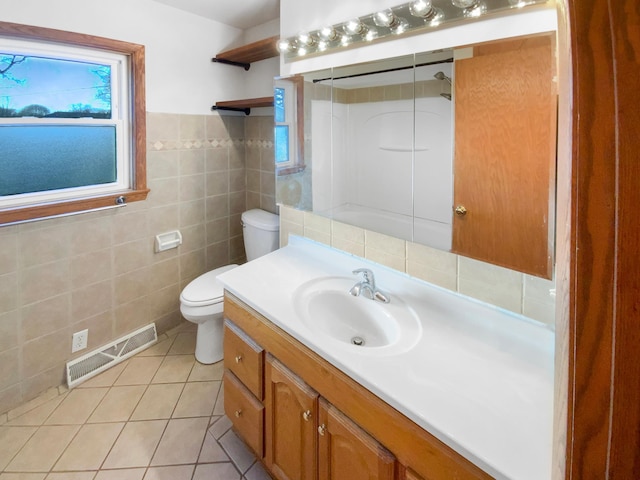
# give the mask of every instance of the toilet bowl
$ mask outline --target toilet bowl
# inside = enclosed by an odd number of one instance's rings
[[[217,276],[238,266],[234,264],[221,267],[203,274],[192,281],[183,289],[180,298],[180,310],[183,317],[187,320],[197,324],[196,345],[195,357],[200,363],[209,364],[220,361],[223,357],[223,285],[217,281]],[[279,216],[259,209],[253,209],[242,214],[243,236],[247,260],[251,261],[278,248],[279,240]]]

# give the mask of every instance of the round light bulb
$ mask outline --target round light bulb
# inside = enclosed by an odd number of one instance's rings
[[[332,26],[328,26],[323,28],[322,28],[319,33],[320,37],[324,40],[328,41],[329,42],[337,41],[340,39],[340,35],[335,28],[331,27]]]
[[[378,12],[373,15],[373,20],[376,25],[380,27],[390,27],[397,22],[397,18],[394,14],[391,9],[386,9]]]
[[[317,41],[315,37],[314,36],[307,33],[303,33],[298,36],[298,39],[301,44],[308,47],[312,47],[316,45],[317,45]]]
[[[451,3],[455,6],[459,8],[466,9],[470,9],[474,8],[478,5],[479,1],[480,0],[451,0]]]
[[[295,42],[288,39],[280,39],[277,43],[277,48],[281,53],[285,53],[290,52],[295,50],[297,46]]]
[[[411,15],[418,17],[424,18],[429,17],[432,13],[434,9],[432,4],[432,0],[415,0],[410,4],[409,8]]]
[[[344,27],[345,33],[352,35],[365,35],[368,30],[367,26],[360,21],[360,20],[356,18],[347,22]]]

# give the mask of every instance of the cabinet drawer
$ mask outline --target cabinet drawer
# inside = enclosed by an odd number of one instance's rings
[[[252,448],[259,458],[263,458],[264,448],[263,440],[264,436],[264,407],[242,384],[234,374],[226,370],[224,374],[224,409],[226,414],[232,422],[238,433],[249,447]]]
[[[259,400],[263,400],[264,390],[263,376],[264,368],[264,350],[252,340],[241,330],[231,322],[225,320],[224,337],[224,367],[234,373],[237,377]]]

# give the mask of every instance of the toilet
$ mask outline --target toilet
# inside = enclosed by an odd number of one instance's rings
[[[196,344],[195,357],[200,363],[209,364],[220,361],[223,357],[223,285],[217,281],[217,276],[238,266],[233,264],[215,269],[200,276],[189,283],[183,290],[180,297],[180,310],[183,317],[187,320],[197,324]],[[277,249],[279,244],[279,216],[259,209],[253,209],[245,212],[241,215],[243,230],[243,236],[247,261],[253,260]]]

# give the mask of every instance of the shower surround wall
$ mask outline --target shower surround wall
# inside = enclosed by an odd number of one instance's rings
[[[0,414],[64,382],[64,366],[67,361],[153,321],[161,333],[180,322],[179,297],[181,289],[196,276],[221,265],[245,261],[240,216],[247,207],[259,206],[274,211],[276,202],[271,203],[273,187],[269,188],[269,169],[266,163],[256,163],[256,158],[267,160],[273,156],[273,148],[255,125],[267,132],[270,119],[232,116],[148,113],[147,118],[147,166],[150,194],[146,201],[133,203],[123,208],[0,228]],[[176,249],[154,254],[154,235],[175,229],[182,231],[184,244]],[[71,356],[71,335],[83,329],[89,329],[89,348]],[[246,191],[247,165],[253,166],[251,175],[260,174],[260,183]],[[252,141],[245,148],[245,126]]]

